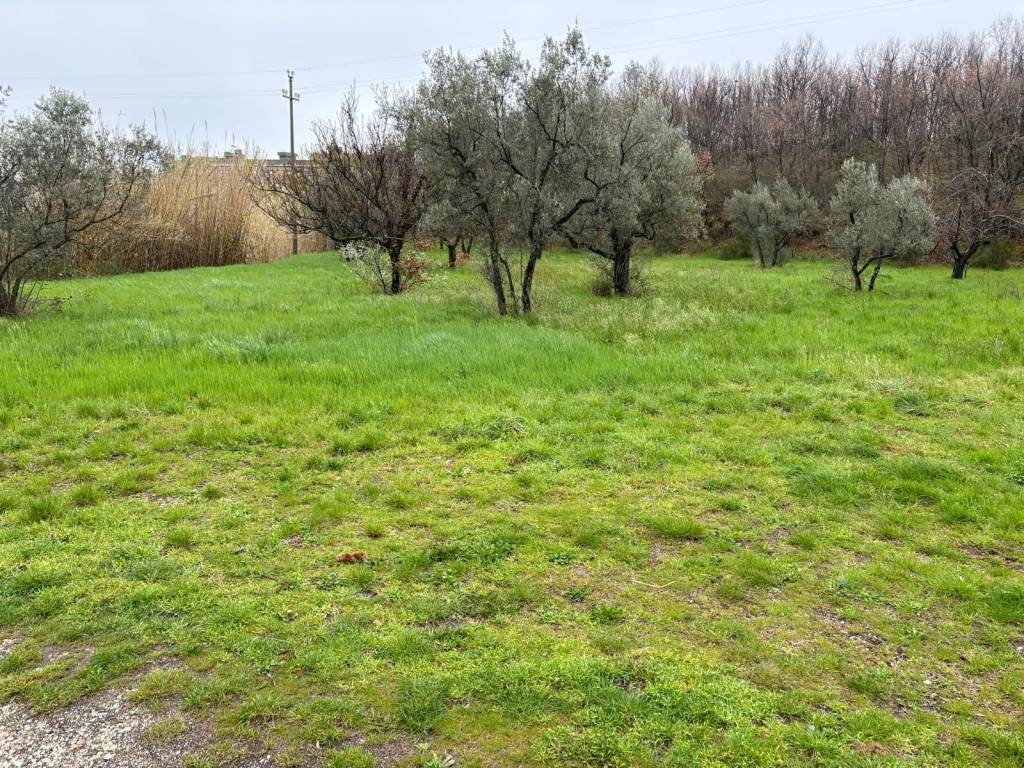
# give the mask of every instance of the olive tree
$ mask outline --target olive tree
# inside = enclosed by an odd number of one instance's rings
[[[411,285],[405,279],[409,271],[403,260],[403,249],[416,228],[425,209],[425,180],[404,122],[406,111],[388,93],[380,92],[375,110],[366,120],[360,116],[358,100],[353,91],[342,101],[336,121],[319,121],[313,126],[314,142],[307,162],[292,157],[284,169],[257,164],[255,183],[257,203],[282,225],[293,226],[304,232],[318,232],[340,245],[358,245],[371,254],[376,248],[388,254],[389,274],[380,287],[388,294],[399,294]]]
[[[586,146],[571,180],[580,186],[574,197],[585,202],[577,214],[561,224],[559,230],[574,247],[586,249],[609,263],[613,292],[618,295],[628,295],[632,292],[633,252],[636,241],[677,240],[693,233],[699,219],[700,178],[695,169],[694,159],[682,128],[671,126],[667,109],[642,68],[632,64],[618,82],[601,97],[601,110],[595,113],[600,129]]]
[[[807,232],[812,225],[817,214],[817,205],[813,197],[804,191],[796,191],[785,178],[780,178],[771,189],[761,182],[754,183],[748,191],[737,190],[728,199],[725,206],[726,214],[735,233],[743,237],[749,244],[758,265],[762,268],[781,266],[786,248],[790,247],[796,238]]]
[[[530,313],[533,303],[533,282],[536,266],[553,237],[595,198],[595,190],[577,182],[592,169],[593,147],[600,139],[600,109],[603,91],[612,73],[609,59],[588,50],[578,29],[570,30],[563,40],[545,39],[537,65],[525,60],[510,41],[496,51],[483,54],[495,82],[502,84],[501,99],[492,102],[492,125],[501,160],[510,173],[510,220],[514,235],[526,245],[527,255],[521,277],[520,305],[523,312]]]
[[[499,315],[507,315],[510,295],[515,296],[515,287],[507,254],[502,249],[507,230],[506,215],[510,172],[499,156],[498,147],[493,137],[491,104],[501,96],[495,90],[501,86],[490,76],[480,58],[470,60],[461,53],[440,50],[426,55],[427,73],[417,86],[413,98],[406,105],[411,140],[432,188],[444,190],[449,203],[458,217],[464,217],[486,240],[484,272],[493,290]]]
[[[919,180],[908,175],[885,184],[880,182],[876,165],[850,159],[844,163],[836,190],[831,202],[830,230],[833,246],[850,270],[854,290],[862,291],[864,275],[870,270],[868,290],[873,290],[883,264],[887,261],[912,258],[928,252],[934,247],[936,219],[928,203],[925,185]]]
[[[461,245],[463,252],[468,252],[467,242],[471,240],[474,226],[471,218],[457,208],[452,201],[454,196],[451,191],[434,188],[428,193],[431,200],[425,211],[418,230],[421,235],[434,239],[447,250],[447,265],[449,269],[456,268],[458,261],[458,251]]]
[[[112,133],[101,124],[85,99],[66,91],[55,89],[37,102],[31,112],[0,123],[0,316],[14,316],[29,306],[38,280],[74,247],[87,247],[86,232],[114,221],[139,200],[138,191],[162,158],[159,143],[141,128],[134,128],[126,135]]]
[[[563,40],[545,39],[537,64],[529,63],[511,40],[470,60],[458,53],[439,51],[427,57],[428,73],[418,87],[414,107],[413,132],[430,181],[450,190],[449,203],[476,220],[477,228],[489,241],[485,269],[495,293],[499,313],[532,311],[536,266],[553,238],[591,199],[577,180],[587,166],[588,150],[599,130],[597,116],[601,92],[610,75],[610,62],[587,49],[578,30],[571,30]],[[517,263],[508,254],[509,242],[523,243],[527,255]]]

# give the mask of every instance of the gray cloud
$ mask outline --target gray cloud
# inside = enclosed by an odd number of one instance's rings
[[[885,2],[881,0],[844,0],[834,3],[799,0],[708,0],[643,2],[535,0],[504,3],[468,2],[363,2],[223,0],[0,0],[0,81],[15,88],[8,107],[25,110],[51,83],[86,93],[109,121],[158,123],[159,134],[180,144],[209,144],[218,152],[226,147],[257,146],[270,153],[287,147],[287,105],[280,95],[287,67],[297,69],[297,89],[304,94],[295,117],[301,145],[308,139],[310,121],[332,115],[340,94],[355,81],[368,99],[372,81],[409,81],[420,73],[423,50],[439,46],[470,47],[497,43],[506,31],[532,51],[544,33],[558,33],[577,20],[594,46],[609,52],[616,63],[658,56],[667,66],[770,59],[779,46],[809,32],[823,39],[831,50],[845,55],[859,46],[894,36],[909,39],[946,30],[980,30],[1013,7],[1003,0]]]

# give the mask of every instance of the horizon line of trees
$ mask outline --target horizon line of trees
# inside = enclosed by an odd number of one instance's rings
[[[831,56],[811,37],[784,49],[767,65],[676,69],[632,63],[616,79],[607,58],[588,50],[576,28],[559,41],[548,37],[536,65],[525,59],[512,41],[472,58],[442,49],[426,55],[427,72],[411,93],[381,92],[374,116],[360,121],[352,97],[344,104],[338,124],[320,123],[309,165],[285,174],[265,173],[262,186],[289,201],[280,218],[382,247],[391,256],[392,278],[385,291],[401,292],[402,245],[412,233],[429,234],[453,253],[457,243],[477,238],[499,313],[531,311],[535,266],[552,243],[564,243],[607,259],[613,293],[629,294],[636,242],[673,246],[701,231],[721,236],[729,222],[761,266],[778,266],[796,239],[826,230],[836,255],[849,265],[851,287],[873,289],[883,262],[911,259],[941,249],[949,255],[953,278],[961,279],[978,250],[1019,230],[1024,189],[1024,22],[1006,17],[984,33],[939,36],[908,45],[895,41],[861,50],[847,62]],[[349,206],[345,228],[326,220],[321,199],[308,206],[302,196],[334,183],[340,199],[354,190],[365,206]],[[337,176],[367,171],[379,186],[354,185]],[[416,193],[388,184],[388,178],[416,180]],[[526,252],[520,268],[507,255],[512,243]],[[400,216],[393,216],[395,200],[404,201]]]
[[[954,279],[964,277],[971,259],[982,246],[1010,236],[1022,226],[1021,198],[1024,193],[1024,20],[1006,16],[986,31],[962,35],[949,33],[908,43],[894,40],[861,49],[848,60],[830,56],[822,44],[810,37],[781,49],[772,62],[759,66],[676,68],[660,72],[662,95],[674,125],[685,126],[696,155],[706,157],[711,170],[705,184],[707,223],[711,231],[721,231],[726,219],[726,201],[735,190],[782,179],[825,203],[839,183],[844,163],[851,157],[874,165],[883,184],[907,176],[921,179],[928,184],[928,198],[936,215],[937,239],[952,263]]]
[[[1024,188],[1024,21],[1006,17],[984,33],[942,36],[905,44],[895,41],[863,49],[847,61],[831,56],[812,38],[782,49],[769,65],[673,69],[632,63],[616,76],[608,58],[588,48],[578,28],[546,41],[534,63],[510,41],[472,57],[443,48],[426,55],[427,72],[412,91],[378,90],[373,112],[363,115],[353,92],[343,101],[336,119],[316,122],[309,160],[250,165],[253,201],[282,225],[329,238],[385,293],[398,294],[420,281],[423,264],[406,246],[425,235],[448,247],[450,265],[458,248],[475,242],[499,315],[532,312],[537,265],[551,246],[567,244],[595,255],[615,295],[635,292],[637,244],[669,249],[701,234],[724,235],[728,222],[762,268],[780,266],[796,239],[827,230],[834,252],[848,265],[852,288],[873,288],[883,263],[941,249],[948,254],[954,278],[962,278],[980,248],[1021,231]],[[83,239],[85,233],[123,215],[166,160],[167,152],[141,127],[119,136],[103,128],[83,98],[55,89],[30,114],[4,119],[0,88],[0,314],[16,314],[47,263]]]

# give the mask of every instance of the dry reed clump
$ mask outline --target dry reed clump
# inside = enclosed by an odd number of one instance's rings
[[[153,179],[133,212],[93,235],[76,259],[76,271],[86,274],[153,271],[247,263],[268,262],[291,255],[291,232],[279,225],[254,203],[248,180],[255,160],[240,158],[223,160],[203,157],[184,157],[172,161]],[[300,251],[323,251],[332,247],[325,237],[313,234],[300,236]]]

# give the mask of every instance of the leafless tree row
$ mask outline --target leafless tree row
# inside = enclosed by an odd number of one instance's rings
[[[782,178],[826,201],[835,187],[843,162],[850,156],[876,165],[883,181],[914,174],[929,181],[944,243],[962,276],[971,253],[1018,221],[1014,201],[1024,188],[1024,21],[1005,18],[986,32],[961,36],[949,34],[909,44],[894,41],[861,50],[848,62],[831,56],[812,39],[782,49],[771,64],[755,67],[680,69],[662,72],[662,95],[676,124],[685,126],[694,151],[708,157],[712,173],[706,187],[709,225],[721,226],[724,201],[734,189]]]

